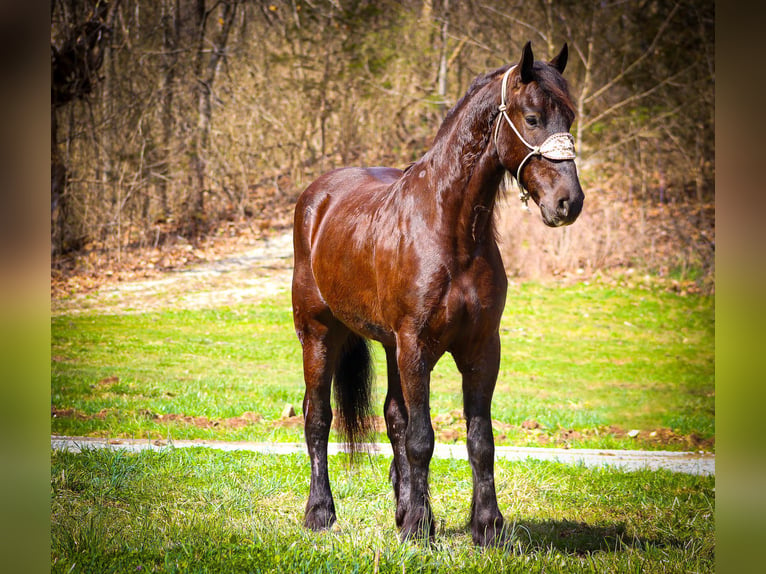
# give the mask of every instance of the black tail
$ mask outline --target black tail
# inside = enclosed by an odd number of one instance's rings
[[[374,374],[370,349],[368,341],[362,337],[352,333],[344,346],[335,368],[334,391],[336,407],[339,415],[338,425],[345,440],[352,458],[358,451],[358,443],[370,438],[375,428],[371,417],[372,411],[372,385]]]

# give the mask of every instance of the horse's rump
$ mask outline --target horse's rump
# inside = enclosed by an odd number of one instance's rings
[[[377,216],[380,209],[390,198],[390,186],[400,178],[403,172],[399,169],[377,167],[373,168],[343,168],[323,174],[307,188],[298,200],[295,222],[296,252],[296,265],[310,268],[313,281],[323,300],[331,309],[334,315],[359,333],[380,340],[384,330],[374,271],[375,236],[381,232]]]

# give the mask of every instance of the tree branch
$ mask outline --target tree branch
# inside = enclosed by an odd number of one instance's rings
[[[689,68],[686,68],[662,80],[662,81],[651,88],[640,93],[631,95],[631,96],[616,103],[606,109],[593,118],[589,120],[582,125],[583,131],[592,125],[621,108],[631,103],[646,97],[651,94],[664,85],[669,83],[675,78],[685,72]]]
[[[672,9],[661,25],[648,48],[635,60],[626,68],[596,91],[583,100],[584,105],[589,103],[611,88],[621,80],[651,54],[653,53],[660,38],[669,24],[672,18],[681,4],[677,2]]]
[[[498,10],[492,6],[481,4],[482,8],[501,16],[509,20],[527,28],[531,30],[537,34],[548,45],[548,38],[546,34],[542,31],[527,22],[521,20],[515,17]]]

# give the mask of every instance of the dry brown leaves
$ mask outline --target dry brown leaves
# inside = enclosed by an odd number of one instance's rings
[[[680,447],[687,450],[702,451],[713,451],[715,438],[703,438],[695,433],[683,435],[665,427],[652,430],[629,431],[614,425],[601,429],[589,429],[585,430],[563,429],[548,430],[540,423],[534,420],[526,420],[518,426],[493,419],[493,429],[498,432],[496,439],[500,444],[508,438],[507,434],[521,434],[543,446],[554,446],[562,448],[570,448],[573,442],[600,436],[612,436],[616,438],[632,438],[637,448],[656,447]],[[222,419],[213,419],[203,416],[192,416],[178,413],[158,414],[142,410],[141,415],[159,424],[184,424],[204,429],[217,428],[237,429],[264,422],[264,417],[258,413],[247,411],[238,416]],[[432,420],[436,441],[443,444],[466,442],[465,420],[461,411],[455,410],[449,413],[433,415]],[[97,413],[89,415],[75,409],[60,409],[52,406],[51,413],[53,418],[74,418],[80,420],[105,419],[111,415],[119,416],[118,409],[103,409]],[[273,427],[286,428],[303,427],[303,416],[292,414],[266,423]],[[385,421],[382,416],[372,416],[371,425],[376,432],[386,432]],[[338,417],[334,416],[333,429],[338,430]]]

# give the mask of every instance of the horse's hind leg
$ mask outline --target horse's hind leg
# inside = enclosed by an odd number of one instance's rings
[[[311,185],[299,198],[295,209],[294,232],[294,270],[292,286],[292,301],[295,329],[302,346],[304,375],[306,388],[303,403],[305,438],[310,459],[311,470],[310,491],[305,511],[305,526],[313,530],[330,528],[336,520],[336,513],[329,480],[327,457],[327,446],[333,416],[331,405],[331,388],[337,357],[349,331],[334,316],[325,303],[316,285],[311,265],[311,248],[309,239],[318,224],[317,205],[321,204],[325,196],[321,186]]]
[[[499,336],[495,336],[478,351],[473,350],[467,353],[452,353],[463,378],[464,411],[467,423],[467,448],[473,476],[473,493],[471,511],[471,523],[472,537],[475,544],[484,546],[503,542],[503,517],[498,507],[494,478],[494,442],[491,423],[491,402],[499,368],[500,350]]]
[[[303,348],[304,375],[306,386],[303,404],[306,443],[310,458],[311,470],[310,492],[305,512],[305,526],[315,531],[331,527],[336,520],[336,513],[329,481],[327,458],[327,447],[332,419],[331,398],[331,386],[335,361],[343,338],[338,328],[330,328],[315,320],[305,321],[296,320],[296,325]]]
[[[401,382],[396,359],[396,347],[385,347],[387,362],[388,388],[384,408],[384,413],[388,436],[391,443],[394,455],[390,470],[390,476],[397,504],[395,518],[397,527],[401,528],[403,523],[410,496],[410,472],[405,443],[405,439],[408,417],[401,386]]]

